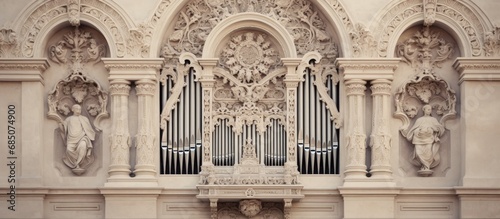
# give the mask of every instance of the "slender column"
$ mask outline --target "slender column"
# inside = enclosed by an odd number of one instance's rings
[[[391,163],[390,164],[391,146],[391,137],[390,133],[389,122],[391,115],[391,102],[390,98],[391,94],[391,81],[386,79],[378,79],[371,82],[373,112],[372,113],[373,117],[372,130],[370,137],[370,146],[372,147],[371,172],[373,178],[392,178]]]
[[[212,159],[212,137],[213,129],[212,116],[213,90],[215,83],[213,76],[213,69],[216,65],[219,59],[200,59],[199,62],[202,67],[203,65],[203,71],[199,80],[201,84],[202,88],[203,101],[202,106],[202,121],[203,131],[202,135],[203,155],[200,177],[202,182],[212,184],[214,180],[213,170],[214,166]]]
[[[111,104],[112,132],[110,137],[111,147],[110,156],[111,154],[111,161],[108,172],[109,174],[108,182],[118,178],[129,178],[130,170],[129,157],[130,137],[128,123],[128,100],[130,88],[130,82],[126,80],[117,79],[111,81],[110,84]]]
[[[287,159],[284,165],[285,167],[285,180],[286,184],[294,184],[298,183],[298,177],[299,173],[298,171],[296,150],[297,146],[296,125],[296,117],[297,113],[296,108],[297,88],[300,81],[300,74],[296,73],[297,66],[301,63],[302,59],[282,59],[282,61],[287,68],[287,74],[285,78],[286,90],[286,99],[287,103],[286,108],[286,122],[287,140],[286,155]]]
[[[365,156],[366,152],[365,117],[365,99],[366,81],[359,79],[352,79],[345,82],[346,86],[347,102],[348,104],[347,117],[346,121],[348,121],[346,125],[347,132],[346,149],[347,156],[345,172],[345,178],[366,178],[366,172]]]
[[[155,155],[155,146],[156,138],[155,133],[157,132],[153,130],[153,119],[152,110],[154,105],[153,103],[153,99],[156,89],[156,85],[155,81],[148,79],[143,79],[136,82],[136,91],[138,99],[138,132],[136,136],[136,162],[135,171],[136,177],[141,178],[143,177],[155,179],[156,174]]]

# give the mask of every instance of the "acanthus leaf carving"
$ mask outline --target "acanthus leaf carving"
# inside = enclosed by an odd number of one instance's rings
[[[59,64],[65,64],[69,61],[71,65],[71,73],[79,73],[83,72],[83,64],[89,62],[98,62],[102,56],[104,56],[106,52],[105,45],[98,45],[96,39],[91,36],[90,32],[80,31],[79,27],[77,26],[74,31],[69,32],[68,34],[64,35],[62,40],[57,43],[49,48],[49,58],[53,61]]]
[[[353,50],[353,56],[356,57],[372,57],[376,56],[376,53],[377,43],[374,38],[371,34],[369,30],[362,24],[358,23],[359,24],[354,25],[352,30],[348,31],[351,38]]]
[[[20,50],[18,46],[17,40],[17,36],[15,31],[11,29],[0,29],[0,58],[12,57],[16,57],[20,54]]]
[[[484,52],[485,56],[489,57],[496,56],[500,56],[500,27],[495,27],[490,31],[485,34],[484,45]]]
[[[398,46],[398,55],[404,59],[402,60],[409,64],[418,71],[420,71],[427,74],[433,71],[434,67],[441,67],[441,63],[451,58],[454,51],[453,45],[447,42],[441,37],[439,33],[431,31],[430,27],[426,26],[421,30],[417,32],[411,37]]]

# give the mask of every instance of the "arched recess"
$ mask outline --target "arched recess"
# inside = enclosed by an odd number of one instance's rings
[[[21,50],[20,52],[23,57],[42,57],[44,53],[44,47],[48,37],[57,29],[63,26],[69,19],[68,10],[68,1],[51,1],[45,2],[43,1],[26,8],[19,16],[16,20],[15,26],[20,38]],[[105,1],[91,0],[80,0],[80,4],[79,19],[101,32],[106,39],[109,45],[111,57],[123,57],[126,53],[126,41],[128,37],[128,30],[133,24],[132,20],[126,15],[123,10],[113,3]]]
[[[477,57],[483,54],[483,45],[484,33],[490,30],[492,26],[490,21],[487,18],[473,3],[466,1],[438,0],[436,10],[435,25],[449,32],[456,40],[461,51],[461,56],[470,57]],[[378,13],[370,27],[373,30],[379,30],[374,34],[378,42],[377,52],[380,57],[393,57],[397,42],[401,34],[410,27],[423,22],[424,17],[422,0],[411,0],[405,1],[395,0],[387,9]]]
[[[324,21],[335,34],[336,41],[338,46],[338,53],[342,56],[350,56],[352,53],[352,43],[349,35],[349,31],[353,31],[354,27],[349,15],[342,5],[340,0],[324,0],[310,1],[306,0],[302,2],[309,2],[315,7],[316,11],[320,12],[324,18]],[[180,13],[192,0],[174,1],[162,0],[158,5],[153,15],[148,23],[151,28],[159,31],[154,31],[151,40],[151,56],[157,56],[160,54],[165,43],[165,39],[169,36],[172,23],[175,23],[178,18]],[[293,4],[294,4],[294,1],[289,1]]]
[[[219,56],[215,53],[220,44],[225,37],[233,32],[244,29],[256,29],[264,32],[272,36],[276,40],[278,41],[279,46],[282,50],[285,58],[297,58],[296,50],[293,39],[283,26],[275,20],[267,16],[258,13],[250,12],[246,12],[229,17],[221,22],[211,31],[206,40],[203,49],[202,58],[215,58]]]

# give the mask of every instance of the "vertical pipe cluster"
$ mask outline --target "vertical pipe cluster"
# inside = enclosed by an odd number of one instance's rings
[[[230,119],[219,119],[218,123],[215,127],[214,133],[212,137],[212,160],[215,166],[230,166],[234,165],[236,160],[235,141],[236,136],[232,130],[231,126],[227,125]]]
[[[287,143],[285,128],[285,124],[280,124],[277,119],[271,119],[271,125],[267,126],[266,131],[264,134],[264,150],[263,148],[264,156],[264,164],[267,166],[283,166],[286,160],[286,141]]]
[[[332,117],[331,113],[327,108],[325,102],[322,101],[315,84],[316,77],[309,72],[305,74],[305,80],[298,85],[297,102],[297,126],[298,130],[297,155],[297,162],[299,170],[302,174],[338,174],[338,144],[337,131],[334,122],[330,118]],[[330,98],[337,100],[338,96],[337,88],[331,76],[327,76],[325,86],[327,87]]]
[[[184,77],[186,82],[179,97],[179,99],[171,114],[166,127],[162,132],[161,145],[161,163],[160,168],[161,174],[197,174],[200,170],[202,155],[201,133],[202,125],[202,121],[201,117],[202,111],[202,89],[200,83],[195,80],[192,71]],[[175,82],[169,75],[165,84],[161,86],[161,106],[163,107],[171,96],[170,91],[173,87]]]

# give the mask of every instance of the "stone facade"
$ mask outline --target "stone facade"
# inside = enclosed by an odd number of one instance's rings
[[[495,0],[213,0],[119,0],[4,0],[0,4],[0,139],[2,167],[0,171],[0,218],[349,218],[500,218],[500,190],[499,133],[496,129],[500,91],[500,28],[499,1]]]

